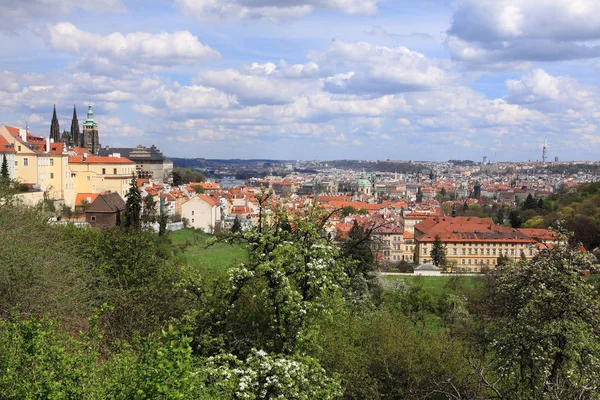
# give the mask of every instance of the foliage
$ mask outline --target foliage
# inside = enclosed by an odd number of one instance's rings
[[[151,223],[155,222],[156,216],[156,208],[157,204],[152,195],[149,192],[143,200],[143,207],[142,220],[147,223]]]
[[[11,320],[0,319],[0,399],[95,399],[92,375],[95,367],[95,353],[70,337],[57,333],[58,327],[56,322],[48,320],[23,319],[18,314]]]
[[[26,317],[33,316],[41,317],[51,309],[55,318],[68,327],[79,326],[82,316],[90,310],[84,295],[84,285],[86,274],[82,267],[83,263],[81,255],[76,249],[72,239],[76,231],[72,228],[48,224],[48,216],[39,207],[33,208],[18,205],[0,204],[0,317],[9,315],[17,310]]]
[[[199,194],[203,194],[204,192],[204,188],[202,186],[198,185],[193,185],[192,188],[194,189],[195,193]]]
[[[86,268],[89,272],[88,288],[91,301],[97,306],[106,303],[113,306],[113,311],[106,313],[101,320],[101,325],[106,331],[107,340],[130,338],[136,333],[146,335],[162,327],[172,318],[181,316],[189,304],[186,296],[179,284],[183,278],[183,272],[181,268],[171,256],[171,244],[150,231],[123,230],[114,228],[101,233],[91,230],[82,232],[82,246],[81,251],[86,261]]]
[[[241,222],[239,218],[239,215],[236,215],[233,222],[231,229],[231,232],[234,233],[240,232],[242,229]]]
[[[240,234],[239,238],[248,246],[248,262],[229,269],[229,288],[226,296],[229,306],[228,312],[239,316],[240,309],[248,304],[248,296],[252,296],[253,307],[257,308],[265,319],[259,335],[266,340],[261,347],[277,353],[293,354],[309,347],[311,342],[315,323],[323,314],[328,312],[328,299],[337,293],[345,279],[344,260],[337,257],[338,249],[325,239],[323,227],[327,217],[319,208],[311,206],[304,210],[306,215],[294,217],[288,222],[288,216],[281,210],[268,208],[270,193],[265,193],[258,197],[261,207],[258,224],[255,229]],[[284,228],[289,222],[295,228],[291,230]]]
[[[344,218],[347,216],[357,214],[357,209],[352,206],[346,206],[341,209],[341,217]]]
[[[209,381],[233,398],[238,399],[256,400],[261,399],[296,399],[303,400],[321,399],[326,400],[339,398],[342,392],[339,384],[335,378],[328,377],[325,370],[318,363],[315,359],[306,356],[302,357],[297,356],[271,355],[261,350],[252,349],[247,358],[243,361],[230,354],[222,354],[208,359]]]
[[[185,184],[193,182],[205,182],[206,178],[200,171],[188,168],[179,168],[175,167],[173,171],[173,185],[178,186],[182,184]]]
[[[578,269],[587,269],[591,267],[590,256],[575,250],[564,237],[561,242],[551,249],[544,250],[531,262],[508,263],[505,267],[498,268],[486,287],[487,293],[477,310],[482,329],[479,344],[493,353],[495,372],[500,378],[497,388],[507,398],[588,398],[600,389],[600,333],[597,328],[600,321],[600,303],[597,292],[577,273]]]
[[[142,200],[141,195],[137,187],[137,181],[134,175],[130,183],[130,187],[126,195],[126,207],[124,213],[123,225],[125,229],[134,229],[138,230],[141,229],[141,222]]]
[[[446,249],[439,235],[435,235],[434,241],[432,245],[432,249],[430,253],[432,260],[433,264],[440,267],[444,267],[446,264]]]
[[[2,163],[0,169],[0,186],[7,187],[10,183],[10,178],[9,174],[8,167],[7,159],[5,154],[3,154],[3,158]]]

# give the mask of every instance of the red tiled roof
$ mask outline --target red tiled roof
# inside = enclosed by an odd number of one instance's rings
[[[14,146],[15,145],[10,144],[4,137],[0,136],[0,153],[14,153],[16,152]]]
[[[219,206],[220,204],[219,200],[216,198],[203,194],[198,194],[197,196],[201,199],[205,201],[207,203],[214,206]]]
[[[96,193],[78,193],[76,196],[75,202],[75,206],[82,206],[84,201],[85,201],[91,204],[97,198],[98,194]]]

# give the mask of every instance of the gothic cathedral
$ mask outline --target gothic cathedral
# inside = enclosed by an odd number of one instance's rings
[[[98,127],[93,115],[92,106],[88,105],[87,117],[83,124],[83,133],[80,132],[79,128],[79,124],[76,111],[76,107],[74,106],[72,122],[70,131],[63,131],[61,136],[59,124],[56,113],[56,108],[54,107],[50,131],[50,139],[57,143],[61,142],[65,143],[69,146],[85,148],[93,154],[98,154],[100,147],[98,132]]]

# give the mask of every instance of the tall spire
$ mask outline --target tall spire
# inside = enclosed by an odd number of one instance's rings
[[[50,135],[50,139],[54,139],[54,142],[59,142],[60,140],[60,130],[59,123],[57,118],[56,109],[55,105],[54,105],[52,121],[51,122]]]
[[[77,147],[81,147],[81,142],[79,126],[76,110],[76,106],[74,105],[73,115],[72,119],[71,130],[71,137],[73,144],[73,146]]]

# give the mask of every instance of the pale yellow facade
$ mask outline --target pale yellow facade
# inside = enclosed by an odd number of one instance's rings
[[[74,179],[69,168],[68,160],[69,156],[62,144],[55,144],[48,142],[32,144],[27,143],[27,132],[21,129],[11,127],[13,134],[4,124],[0,129],[0,135],[15,147],[15,178],[19,183],[29,184],[45,193],[47,199],[62,200],[71,208],[74,204],[76,189]],[[45,147],[40,150],[40,145]],[[17,137],[13,133],[18,133]]]
[[[92,193],[115,192],[124,198],[129,188],[132,177],[135,173],[136,167],[135,163],[125,158],[114,158],[114,160],[105,160],[113,157],[100,157],[90,156],[83,160],[70,161],[69,165],[71,170],[75,177],[75,184],[77,189],[77,193]]]

